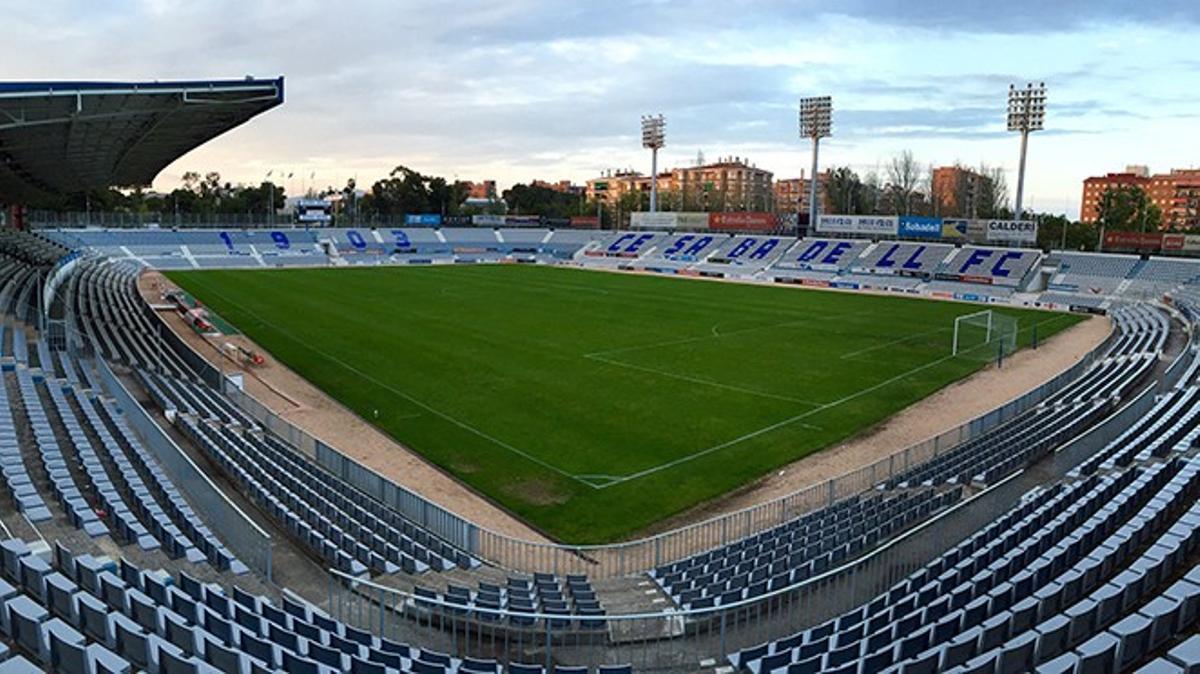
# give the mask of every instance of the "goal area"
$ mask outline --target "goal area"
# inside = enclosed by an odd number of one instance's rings
[[[989,309],[956,317],[954,324],[952,355],[987,360],[992,360],[1012,353],[1016,350],[1018,331],[1018,320]]]

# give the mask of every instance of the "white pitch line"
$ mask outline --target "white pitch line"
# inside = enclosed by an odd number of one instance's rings
[[[685,344],[722,338],[744,333],[783,327],[788,327],[816,321],[835,320],[859,315],[860,311],[840,314],[827,314],[812,316],[790,321],[750,327],[723,332],[716,332],[721,323],[714,324],[710,330],[710,334],[683,338],[679,338],[652,343],[586,353],[582,356],[590,358],[598,356],[605,356],[669,346]]]
[[[733,439],[666,463],[625,476],[617,481],[598,487],[602,489],[653,474],[693,460],[792,424],[876,390],[918,372],[958,357],[953,353],[910,370],[821,406],[743,435]],[[1063,318],[1059,315],[1034,324],[1041,325]],[[989,345],[986,343],[963,352],[964,353]]]
[[[850,352],[841,356],[842,360],[853,358],[860,355],[895,345],[940,332],[948,331],[952,328],[944,327],[910,335],[881,344]]]
[[[259,322],[272,328],[279,333],[332,362],[387,390],[434,415],[468,432],[563,476],[595,489],[603,488],[592,484],[541,459],[513,446],[419,400],[389,384],[381,381],[334,356],[296,337],[289,332],[258,316]],[[245,312],[245,308],[209,287],[209,291]]]
[[[688,382],[732,391],[750,395],[812,406],[818,406],[822,403],[746,388],[668,371],[623,362],[607,358],[603,356],[589,354],[584,356],[586,358],[607,364]]]

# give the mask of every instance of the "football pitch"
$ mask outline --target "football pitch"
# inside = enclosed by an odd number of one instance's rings
[[[982,367],[994,354],[950,355],[954,318],[983,308],[969,304],[518,265],[169,272],[169,277],[292,369],[407,446],[549,534],[570,543],[597,543],[628,537],[651,524],[755,480],[773,469],[868,429],[902,409]],[[1020,322],[1019,346],[1028,346],[1035,322],[1041,340],[1082,320],[1074,315],[1003,309]]]

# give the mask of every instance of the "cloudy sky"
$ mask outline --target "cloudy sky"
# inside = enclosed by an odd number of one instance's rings
[[[872,171],[906,148],[924,163],[994,164],[1008,169],[1014,186],[1019,141],[1003,129],[1008,83],[1045,80],[1049,89],[1047,130],[1031,139],[1028,194],[1034,208],[1077,214],[1081,179],[1136,163],[1158,170],[1200,165],[1200,53],[1194,48],[1200,17],[1198,0],[1010,0],[1006,3],[932,0],[751,1],[563,0],[392,0],[375,2],[123,0],[6,2],[0,79],[128,79],[286,77],[286,104],[189,154],[163,172],[154,186],[170,189],[185,170],[216,170],[233,181],[260,181],[268,171],[294,173],[290,192],[310,183],[341,186],[352,175],[367,184],[398,164],[459,179],[496,178],[502,185],[535,178],[584,180],[607,168],[649,168],[649,156],[639,148],[638,116],[652,111],[666,114],[668,136],[660,167],[735,154],[788,178],[807,166],[809,147],[796,138],[796,100],[803,95],[833,95],[835,136],[822,145],[822,163]]]

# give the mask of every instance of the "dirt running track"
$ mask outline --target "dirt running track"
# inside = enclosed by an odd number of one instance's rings
[[[853,470],[961,424],[999,406],[1072,366],[1110,334],[1110,320],[1093,316],[1042,344],[1038,350],[1024,350],[1006,361],[1002,370],[991,366],[911,406],[854,439],[806,457],[736,491],[654,526],[656,532],[755,505]],[[490,530],[533,542],[549,539],[372,426],[263,351],[241,334],[210,339],[197,334],[171,311],[158,313],[184,340],[216,367],[245,372],[245,390],[292,424],[417,493]],[[142,275],[138,286],[145,300],[160,304],[163,292],[176,286],[158,272],[150,271]],[[262,367],[248,368],[220,354],[220,342],[230,342],[258,352],[267,360]]]

